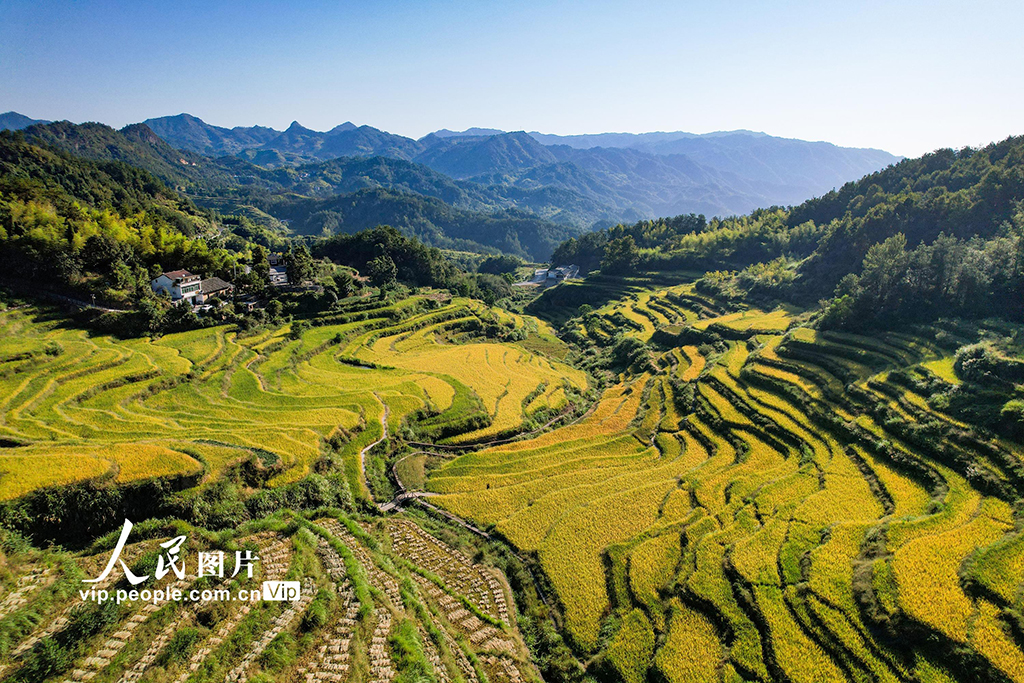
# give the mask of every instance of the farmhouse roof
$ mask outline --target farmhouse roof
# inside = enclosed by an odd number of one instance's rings
[[[209,294],[218,292],[233,288],[232,284],[218,277],[213,277],[202,280],[200,290],[203,294]]]
[[[200,277],[184,269],[180,269],[163,273],[163,275],[167,277],[172,280],[185,279],[191,278],[195,278]]]

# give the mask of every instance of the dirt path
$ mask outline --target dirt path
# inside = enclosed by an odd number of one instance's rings
[[[392,473],[399,490],[398,494],[389,502],[378,505],[378,510],[383,513],[396,510],[410,502],[415,502],[456,524],[487,540],[497,540],[492,535],[461,518],[429,503],[424,498],[439,495],[433,492],[423,491],[410,491],[400,479],[397,468],[399,460],[392,468]],[[417,451],[406,456],[406,458],[426,453],[433,455],[440,455],[424,451]]]
[[[381,438],[366,446],[359,453],[362,476],[364,483],[366,480],[366,454],[372,449],[389,438],[388,427],[388,419],[390,412],[389,406],[381,400],[378,394],[374,392],[374,396],[383,407],[383,412],[381,417],[382,433]],[[371,502],[375,502],[372,496],[367,486],[367,491]]]
[[[122,309],[110,308],[97,305],[78,299],[64,295],[45,291],[38,291],[36,295],[80,308],[91,308],[105,312],[118,313],[123,313],[130,312],[126,309]]]
[[[397,461],[391,468],[391,472],[398,487],[398,494],[388,502],[376,507],[381,512],[394,512],[408,503],[414,503],[453,523],[463,527],[482,539],[499,543],[506,547],[523,565],[534,579],[537,594],[545,605],[551,606],[548,596],[544,594],[536,568],[526,558],[519,554],[515,547],[504,539],[491,535],[479,527],[472,524],[461,517],[427,502],[426,498],[439,495],[425,490],[409,490],[398,475],[398,464],[403,458]],[[424,454],[446,458],[452,458],[451,454],[432,453],[428,451],[418,451],[405,457],[409,458]],[[557,619],[552,617],[552,621],[561,629]]]

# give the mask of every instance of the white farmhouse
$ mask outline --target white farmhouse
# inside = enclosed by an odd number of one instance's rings
[[[193,274],[186,270],[177,270],[163,273],[151,282],[153,293],[169,295],[173,302],[185,301],[190,304],[194,304],[196,297],[200,295],[202,279],[199,275]]]

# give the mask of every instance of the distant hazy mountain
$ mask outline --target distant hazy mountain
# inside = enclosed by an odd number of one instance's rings
[[[380,156],[370,157],[346,157],[295,167],[282,167],[275,169],[258,169],[241,161],[231,169],[237,179],[247,174],[256,174],[260,186],[273,191],[283,191],[310,197],[322,197],[350,193],[372,188],[436,198],[460,209],[488,213],[504,210],[524,210],[556,223],[590,228],[595,225],[609,225],[622,220],[635,220],[641,217],[639,213],[618,209],[598,199],[596,193],[582,194],[568,187],[539,186],[531,187],[502,183],[489,184],[458,180],[418,163]],[[226,158],[219,161],[223,167],[230,163]]]
[[[566,145],[580,149],[587,149],[595,147],[621,147],[647,150],[653,152],[652,146],[681,139],[710,138],[732,135],[744,135],[752,137],[768,137],[765,133],[743,130],[696,134],[681,131],[638,133],[609,133],[566,135],[547,134],[536,132],[528,133],[544,145]]]
[[[184,113],[176,116],[170,116],[148,119],[144,123],[159,136],[175,147],[206,155],[217,155],[237,154],[246,149],[260,146],[281,134],[272,128],[262,126],[226,128],[210,125],[196,117]]]
[[[419,142],[427,147],[415,160],[456,178],[465,178],[478,175],[511,172],[554,162],[559,159],[552,151],[523,132],[476,137],[424,138]]]
[[[34,119],[13,111],[0,114],[0,130],[20,130],[32,125],[40,123],[48,123],[48,121]]]
[[[830,143],[785,139],[747,130],[725,131],[698,135],[681,131],[568,135],[500,131],[492,128],[472,128],[462,131],[443,129],[417,140],[348,122],[323,133],[294,123],[286,130],[271,136],[268,129],[226,129],[209,126],[194,117],[181,115],[160,120],[154,131],[175,146],[205,153],[237,153],[255,164],[270,168],[302,164],[350,156],[383,156],[417,162],[456,179],[469,179],[486,184],[532,190],[544,187],[571,191],[624,215],[652,216],[694,211],[718,215],[744,213],[760,206],[795,204],[900,160],[881,150],[838,147]],[[197,129],[206,132],[205,138],[194,134]],[[230,133],[234,148],[225,142]]]
[[[490,188],[472,182],[458,181],[420,164],[392,158],[347,156],[313,164],[268,169],[252,164],[238,156],[209,157],[172,147],[144,124],[132,124],[119,131],[99,123],[74,124],[66,121],[30,126],[23,131],[28,141],[92,160],[121,162],[147,171],[200,204],[229,213],[241,213],[257,219],[263,215],[276,229],[286,220],[293,230],[303,234],[356,230],[387,223],[436,246],[487,251],[499,250],[538,260],[546,258],[557,244],[588,226],[612,224],[625,216],[598,202],[558,188],[525,189],[508,186]],[[338,131],[336,138],[352,133],[367,134],[361,128]],[[292,129],[293,140],[300,140],[304,132]]]
[[[303,154],[313,159],[328,159],[349,156],[386,156],[408,160],[422,150],[422,145],[416,141],[402,136],[393,135],[369,126],[361,126],[341,129],[337,127],[326,133],[315,133],[294,123],[291,127],[280,136],[267,143],[264,148],[294,154]],[[289,134],[296,128],[301,128],[301,137]]]
[[[810,142],[742,132],[733,132],[670,139],[642,138],[631,148],[661,156],[684,155],[698,164],[740,177],[767,188],[776,188],[770,194],[778,197],[775,203],[796,204],[808,197],[822,193],[897,162],[901,158],[877,149],[843,148],[827,142]]]
[[[558,161],[513,171],[475,176],[470,180],[491,185],[507,184],[526,189],[553,187],[569,190],[596,201],[601,201],[620,211],[632,210],[646,217],[695,212],[710,215],[725,215],[744,212],[756,207],[772,204],[771,198],[758,187],[740,178],[702,166],[682,155],[656,156],[630,149],[612,148],[576,149],[565,146],[553,146],[547,148]]]
[[[357,126],[350,122],[343,123],[326,132],[314,131],[295,121],[284,132],[261,126],[226,128],[210,125],[198,118],[187,114],[145,120],[145,124],[170,144],[178,148],[213,156],[242,154],[254,162],[274,166],[347,156],[369,156],[381,154],[398,158],[410,158],[423,150],[420,144],[409,138],[390,134],[368,126]]]
[[[264,127],[221,128],[186,114],[147,120],[146,125],[173,147],[208,156],[236,156],[263,170],[235,170],[242,184],[271,185],[264,171],[309,166],[340,158],[378,157],[415,162],[453,179],[471,200],[453,205],[475,210],[482,206],[526,208],[551,219],[589,229],[594,223],[694,212],[716,215],[742,214],[762,206],[796,204],[899,161],[897,157],[880,150],[845,148],[828,143],[785,139],[750,131],[727,131],[698,135],[684,132],[610,133],[565,136],[475,128],[459,131],[441,129],[418,140],[347,122],[322,133],[293,122],[284,132]],[[327,170],[314,168],[295,191],[318,197],[358,189],[351,185],[400,189],[402,185],[349,175],[341,184],[326,178]],[[445,189],[422,193],[450,202]],[[466,182],[483,186],[487,191],[468,192]],[[188,165],[209,165],[209,161],[187,159]],[[171,169],[151,170],[166,179]],[[424,176],[420,167],[412,176]]]
[[[473,127],[462,131],[454,131],[447,129],[441,129],[430,134],[440,138],[459,137],[490,136],[507,132],[499,129]]]

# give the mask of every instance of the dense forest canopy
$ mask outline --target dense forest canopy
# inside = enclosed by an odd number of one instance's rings
[[[7,133],[0,133],[0,259],[7,277],[46,280],[55,286],[79,284],[89,273],[101,278],[100,288],[111,302],[125,303],[140,290],[148,290],[150,277],[162,269],[184,268],[208,275],[228,276],[247,251],[248,243],[225,230],[211,213],[199,209],[145,171],[120,162],[94,162],[35,146]]]

